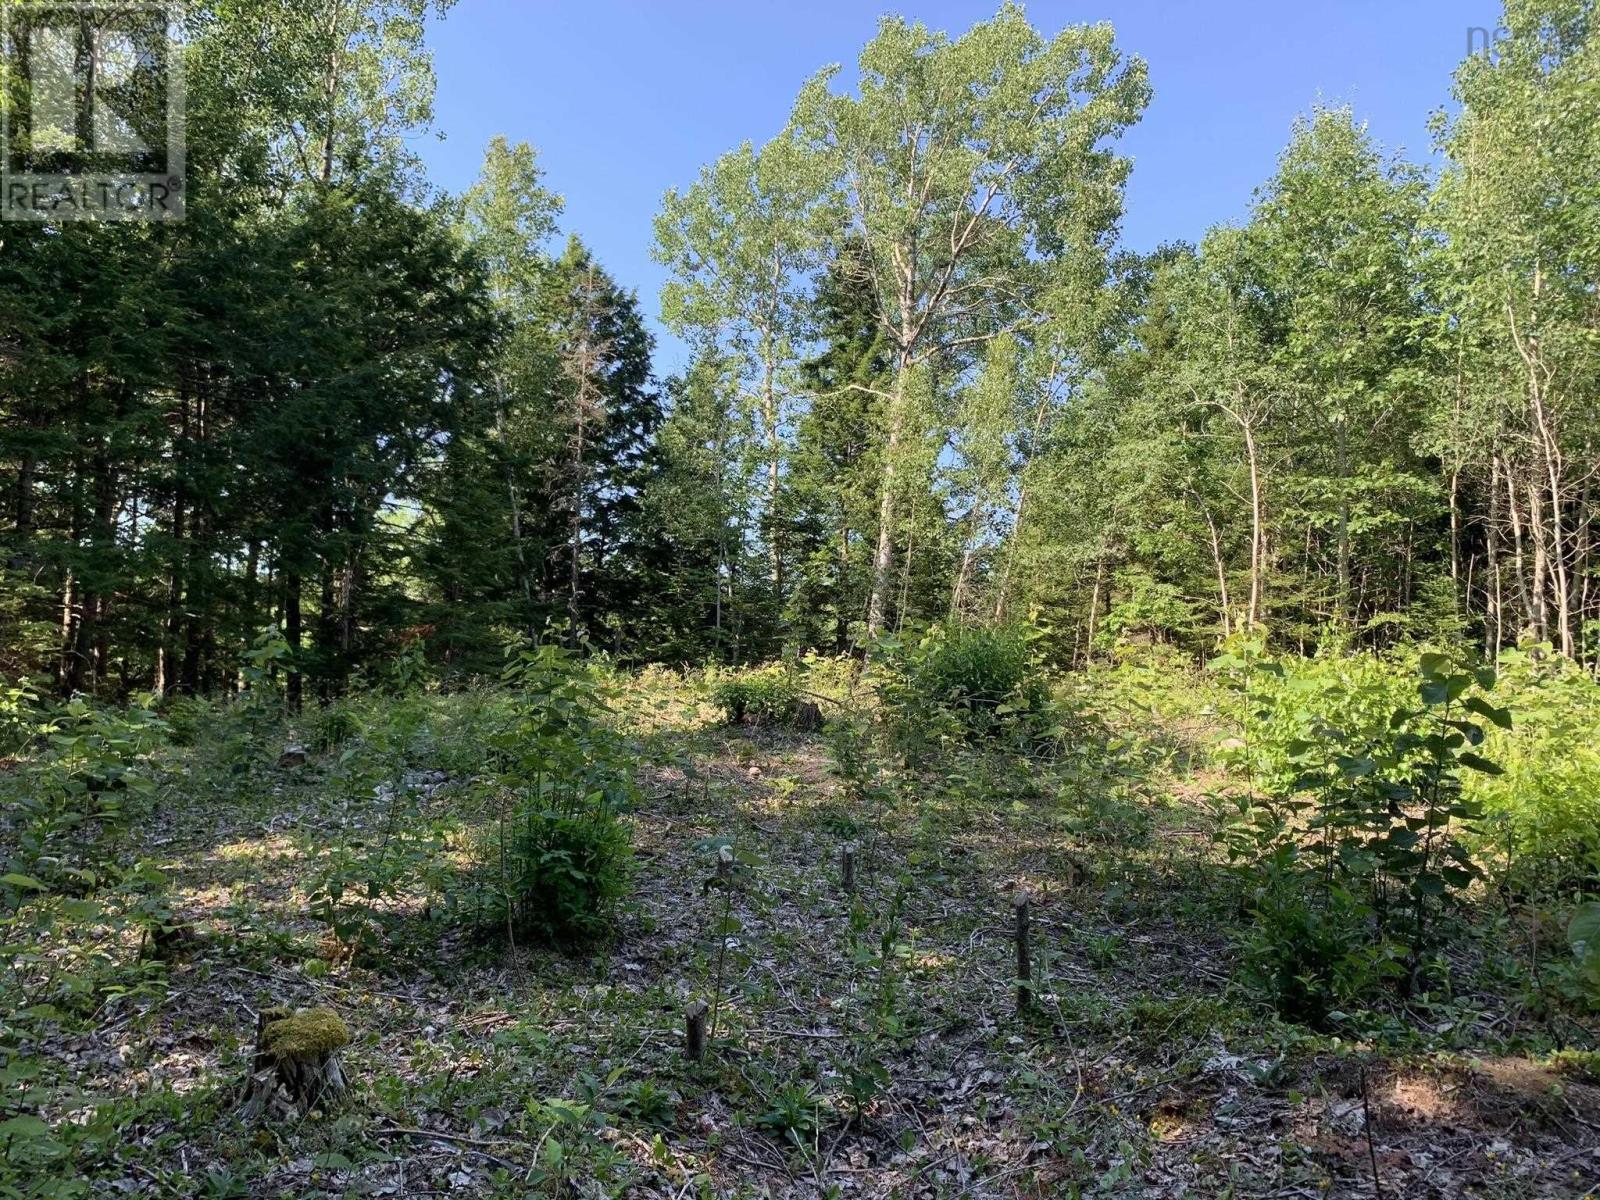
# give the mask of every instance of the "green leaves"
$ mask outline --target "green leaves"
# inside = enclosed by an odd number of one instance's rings
[[[1469,752],[1462,752],[1456,756],[1456,761],[1466,767],[1490,775],[1499,775],[1504,774],[1502,768],[1476,754]]]
[[[1437,919],[1483,875],[1468,841],[1482,815],[1482,803],[1465,792],[1464,775],[1497,776],[1502,768],[1473,749],[1486,743],[1485,728],[1463,714],[1484,715],[1497,730],[1510,727],[1510,714],[1475,691],[1494,676],[1456,668],[1446,654],[1424,653],[1409,672],[1392,661],[1331,657],[1310,661],[1285,660],[1281,680],[1252,669],[1246,720],[1258,781],[1269,793],[1245,809],[1253,852],[1246,869],[1262,899],[1251,956],[1294,970],[1290,980],[1275,968],[1270,983],[1286,1007],[1316,1012],[1332,999],[1347,1007],[1366,989],[1411,978],[1436,941]],[[1423,704],[1397,703],[1413,685]]]
[[[1600,903],[1591,902],[1578,908],[1569,922],[1567,933],[1568,941],[1578,969],[1587,982],[1593,999],[1600,1000]]]
[[[12,1117],[0,1122],[0,1145],[8,1146],[15,1141],[29,1141],[48,1138],[52,1135],[50,1125],[31,1113]]]
[[[1493,706],[1481,696],[1473,695],[1466,698],[1463,706],[1466,710],[1482,717],[1501,729],[1509,731],[1512,727],[1512,719],[1509,709]],[[1480,685],[1487,689],[1493,686],[1493,672],[1489,676],[1490,682],[1484,685],[1482,677],[1478,677]]]
[[[1600,957],[1600,903],[1589,903],[1578,907],[1568,925],[1568,939],[1574,953],[1582,957]]]

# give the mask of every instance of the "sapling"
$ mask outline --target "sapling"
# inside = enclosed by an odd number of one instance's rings
[[[743,930],[743,925],[732,911],[734,892],[740,876],[758,861],[747,851],[735,851],[731,843],[721,839],[701,844],[716,847],[717,857],[715,873],[703,882],[702,895],[715,889],[721,892],[720,910],[715,925],[715,933],[718,939],[712,991],[709,1040],[714,1040],[718,1029],[729,940]]]

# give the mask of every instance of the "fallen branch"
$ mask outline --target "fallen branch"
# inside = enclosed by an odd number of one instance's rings
[[[439,1131],[390,1126],[373,1130],[375,1135],[381,1137],[394,1137],[401,1136],[459,1144],[464,1147],[464,1152],[476,1154],[498,1165],[511,1170],[521,1169],[520,1164],[491,1153],[481,1147],[492,1145],[508,1145],[527,1149],[527,1144],[508,1139],[482,1139]]]

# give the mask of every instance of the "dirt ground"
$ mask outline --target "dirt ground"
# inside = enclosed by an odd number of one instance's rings
[[[1217,879],[1189,809],[1169,801],[1141,846],[1098,842],[1040,805],[927,800],[863,813],[843,801],[820,735],[670,722],[653,729],[651,745],[676,745],[675,761],[647,767],[632,825],[637,876],[614,943],[581,954],[496,948],[452,932],[420,910],[401,914],[422,932],[373,956],[329,964],[306,906],[299,848],[308,833],[376,818],[319,790],[321,763],[276,773],[258,806],[184,804],[145,832],[149,851],[171,868],[176,910],[199,937],[170,969],[167,1000],[109,1001],[94,1029],[48,1048],[76,1073],[85,1097],[148,1096],[113,1155],[85,1167],[100,1194],[237,1196],[1032,1197],[1581,1197],[1600,1187],[1600,1090],[1531,1060],[1451,1047],[1445,1033],[1400,1055],[1282,1025],[1237,991],[1228,940],[1204,914]],[[356,1092],[346,1108],[255,1128],[233,1118],[259,1009],[270,1004],[332,1006],[354,1031],[342,1060]],[[1030,893],[1033,1003],[1018,1013],[1012,899]],[[711,1048],[698,1064],[684,1057],[684,1010],[694,999],[717,1000]],[[707,887],[723,842],[741,858],[732,889]],[[430,805],[457,803],[459,779],[429,775]],[[859,844],[856,892],[841,889],[840,850]]]

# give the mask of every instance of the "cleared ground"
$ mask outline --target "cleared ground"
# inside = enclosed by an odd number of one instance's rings
[[[850,798],[835,774],[824,735],[714,724],[709,708],[682,694],[625,705],[644,752],[643,803],[628,816],[638,861],[634,889],[613,944],[576,954],[487,944],[417,896],[377,905],[394,919],[379,951],[344,962],[306,911],[304,848],[357,831],[384,837],[393,795],[332,787],[334,753],[283,769],[268,759],[222,790],[175,779],[141,850],[170,870],[174,910],[198,935],[166,970],[166,997],[109,998],[89,1021],[66,1022],[45,1052],[78,1080],[85,1104],[111,1104],[127,1118],[120,1146],[81,1168],[103,1194],[239,1196],[1208,1196],[1579,1197],[1600,1185],[1600,1089],[1515,1053],[1518,1013],[1499,994],[1461,989],[1446,1011],[1411,1010],[1408,1050],[1383,1052],[1278,1023],[1238,989],[1225,924],[1230,885],[1210,846],[1209,781],[1185,774],[1182,755],[1088,757],[1041,780],[1025,769],[966,758],[933,775],[896,774],[881,803]],[[258,1010],[269,1004],[331,1005],[356,1037],[343,1058],[357,1095],[346,1110],[251,1128],[234,1119]],[[422,736],[401,779],[426,814],[459,812],[471,773],[431,762]],[[1021,887],[1031,893],[1036,1002],[1017,1015],[1011,897]],[[717,994],[717,1028],[705,1062],[683,1056],[684,1007]],[[742,858],[732,891],[706,888],[723,841]],[[860,844],[857,892],[842,892],[839,850]],[[1493,977],[1489,960],[1462,964],[1466,978]]]

